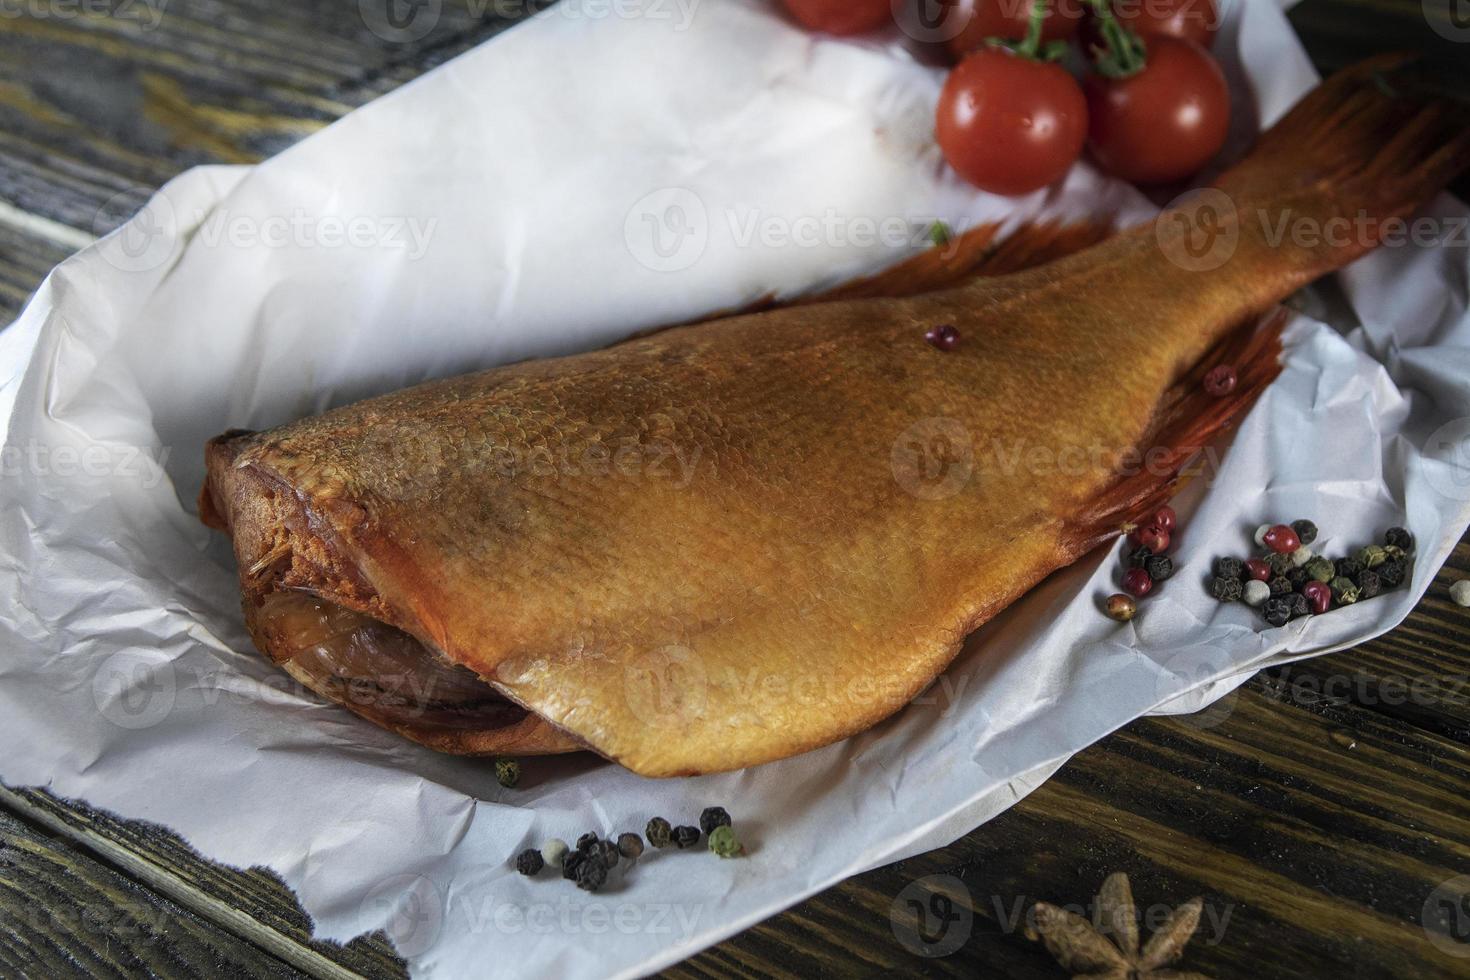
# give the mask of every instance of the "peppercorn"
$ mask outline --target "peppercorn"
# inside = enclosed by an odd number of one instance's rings
[[[1229,365],[1219,365],[1208,372],[1203,379],[1203,386],[1206,392],[1214,397],[1223,397],[1231,393],[1235,388],[1238,380],[1234,368]]]
[[[1177,513],[1171,506],[1165,505],[1158,510],[1154,515],[1150,523],[1157,525],[1172,534],[1177,526]]]
[[[960,339],[959,333],[953,325],[945,324],[928,330],[924,337],[931,345],[940,350],[946,352],[952,351],[958,346]]]
[[[1273,552],[1289,555],[1301,546],[1301,542],[1295,531],[1287,525],[1273,525],[1262,537],[1262,543]]]
[[[1123,587],[1125,591],[1136,597],[1144,597],[1152,590],[1154,583],[1147,571],[1143,569],[1131,569],[1125,575],[1123,581]]]
[[[520,777],[520,768],[519,763],[512,759],[502,758],[496,758],[494,765],[496,778],[500,785],[506,788],[512,788],[516,786]]]
[[[726,824],[715,826],[709,834],[708,844],[709,850],[723,859],[736,857],[743,853],[743,847],[736,837],[731,826]]]
[[[1285,576],[1275,576],[1268,584],[1269,589],[1272,596],[1282,596],[1291,594],[1294,590],[1291,581]]]
[[[1137,615],[1137,603],[1131,596],[1120,594],[1114,594],[1108,598],[1105,607],[1105,611],[1109,618],[1119,622],[1129,622]]]
[[[1146,562],[1144,569],[1151,579],[1156,583],[1169,579],[1174,573],[1175,569],[1173,559],[1166,555],[1154,555]]]
[[[1244,574],[1244,564],[1240,559],[1223,555],[1215,560],[1213,568],[1215,575],[1222,578],[1241,579]]]
[[[1301,594],[1308,600],[1313,614],[1320,615],[1327,612],[1330,608],[1332,599],[1332,592],[1329,586],[1317,580],[1313,580],[1304,586]]]
[[[1263,614],[1266,621],[1273,627],[1280,627],[1284,625],[1291,619],[1293,604],[1285,596],[1271,598],[1265,603]]]
[[[1262,524],[1256,530],[1253,536],[1254,543],[1260,547],[1266,547],[1265,540],[1266,535],[1271,531],[1274,525],[1268,524]]]
[[[1309,576],[1314,580],[1325,584],[1330,582],[1336,575],[1335,565],[1332,561],[1324,557],[1318,557],[1311,560],[1306,566]]]
[[[610,869],[616,868],[621,858],[620,851],[616,843],[610,840],[600,840],[589,849],[589,853],[596,856],[602,863]]]
[[[537,875],[545,865],[544,857],[539,850],[532,848],[523,851],[516,858],[516,868],[519,873],[529,877]]]
[[[1385,548],[1377,545],[1369,545],[1362,548],[1356,553],[1355,558],[1368,569],[1375,569],[1388,559],[1388,554]]]
[[[1470,580],[1461,580],[1454,583],[1450,586],[1449,593],[1452,600],[1458,605],[1464,607],[1470,607]]]
[[[1330,583],[1334,600],[1340,605],[1347,605],[1357,602],[1360,596],[1360,588],[1349,578],[1340,575]]]
[[[698,843],[701,834],[698,828],[688,825],[675,827],[673,831],[673,841],[679,849],[685,849]]]
[[[1408,555],[1407,550],[1395,545],[1385,545],[1384,548],[1389,560],[1394,560],[1406,563]]]
[[[1306,596],[1298,592],[1289,597],[1289,601],[1292,603],[1291,614],[1293,618],[1300,618],[1310,615],[1312,611],[1310,602]]]
[[[1265,561],[1272,571],[1273,575],[1284,575],[1292,566],[1292,560],[1290,554],[1273,552],[1262,556],[1263,560]]]
[[[1254,579],[1244,584],[1243,595],[1244,601],[1249,605],[1255,607],[1261,606],[1271,595],[1270,587],[1264,582]]]
[[[1382,585],[1386,589],[1395,589],[1401,586],[1408,577],[1408,566],[1404,562],[1391,559],[1380,566],[1376,571]]]
[[[1211,593],[1213,597],[1222,602],[1234,602],[1242,599],[1243,587],[1241,582],[1237,577],[1218,576],[1211,582]]]
[[[1146,548],[1155,554],[1161,554],[1169,550],[1171,539],[1170,532],[1155,524],[1149,524],[1136,527],[1128,534],[1128,541],[1131,546]]]
[[[1401,527],[1395,527],[1389,529],[1385,534],[1385,544],[1399,548],[1406,552],[1411,552],[1414,547],[1414,538],[1408,530]]]
[[[1246,580],[1268,581],[1273,576],[1274,572],[1269,563],[1260,558],[1251,558],[1244,563]]]
[[[660,849],[668,847],[672,842],[672,828],[669,822],[661,817],[653,817],[647,824],[645,830],[645,836],[651,845]]]
[[[1304,567],[1294,567],[1288,571],[1286,576],[1294,591],[1299,591],[1301,587],[1311,580],[1309,575]]]
[[[551,838],[544,843],[541,850],[545,863],[555,868],[560,868],[569,850],[567,843],[563,840],[556,838]]]
[[[1357,577],[1356,582],[1360,590],[1360,599],[1366,600],[1378,596],[1383,590],[1380,578],[1376,572],[1366,570]]]
[[[1312,544],[1318,537],[1318,528],[1311,520],[1301,519],[1292,522],[1290,526],[1297,534],[1300,542],[1303,546]]]
[[[562,878],[575,881],[577,879],[578,871],[582,865],[593,859],[586,852],[571,850],[564,857],[562,864]]]
[[[590,892],[594,892],[600,889],[606,882],[609,868],[599,860],[589,857],[578,865],[575,876],[576,885],[579,889]]]
[[[1148,548],[1140,546],[1130,552],[1127,558],[1126,563],[1129,568],[1144,568],[1149,558],[1153,557],[1153,553]]]
[[[1290,560],[1293,567],[1304,567],[1316,556],[1315,552],[1309,547],[1304,545],[1290,555]]]
[[[731,826],[732,822],[731,818],[727,811],[721,807],[715,806],[706,808],[702,812],[699,819],[700,830],[707,835],[712,833],[715,828],[723,826]]]
[[[576,850],[579,852],[587,852],[595,844],[600,840],[599,836],[594,832],[587,832],[580,836],[576,843]]]
[[[1355,578],[1365,570],[1365,566],[1355,558],[1343,558],[1337,560],[1335,565],[1336,577],[1348,578],[1351,579]]]
[[[644,845],[642,837],[636,833],[628,832],[618,836],[617,847],[622,856],[631,861],[640,857],[644,850]]]

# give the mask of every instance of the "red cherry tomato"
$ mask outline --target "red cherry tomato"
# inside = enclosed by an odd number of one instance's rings
[[[1192,41],[1206,48],[1210,47],[1220,22],[1218,11],[1214,0],[1112,0],[1115,15],[1122,25],[1145,37],[1166,35]]]
[[[1081,152],[1087,133],[1087,105],[1074,78],[1057,65],[1029,59],[999,48],[985,48],[967,58],[951,72],[938,102],[937,139],[949,163],[959,174],[979,188],[996,194],[1019,195],[1047,186],[1064,176]]]
[[[1170,37],[1147,38],[1147,66],[1136,74],[1118,80],[1092,74],[1084,82],[1090,119],[1088,144],[1099,164],[1113,175],[1138,183],[1163,183],[1188,177],[1208,163],[1222,148],[1228,131],[1230,105],[1227,83],[1218,63],[1198,44]]]
[[[959,58],[980,49],[988,38],[995,37],[1012,40],[1022,40],[1027,33],[1031,10],[1031,0],[952,0],[946,7],[941,25],[944,33],[956,32],[946,43],[953,57]],[[1050,5],[1043,21],[1042,41],[1066,40],[1073,36],[1083,21],[1084,9],[1081,0],[1043,0]]]
[[[839,35],[857,34],[877,29],[892,20],[891,0],[784,0],[785,5],[793,16],[808,29]]]

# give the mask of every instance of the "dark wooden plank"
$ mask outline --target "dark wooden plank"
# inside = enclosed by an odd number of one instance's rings
[[[36,288],[52,269],[72,253],[69,246],[27,231],[8,225],[0,217],[0,328],[8,325],[21,310]]]
[[[303,976],[286,964],[160,896],[36,828],[0,812],[0,976],[41,980],[71,976],[101,978],[170,977],[225,977],[288,978]]]

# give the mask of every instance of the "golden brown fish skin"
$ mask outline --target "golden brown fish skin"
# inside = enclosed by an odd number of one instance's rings
[[[1362,97],[1362,72],[1284,123],[1295,139],[1264,139],[1262,154],[1220,183],[1236,199],[1239,246],[1230,261],[1207,273],[1182,268],[1164,257],[1170,229],[1143,228],[1041,269],[917,297],[832,302],[674,329],[597,353],[521,365],[425,385],[215,447],[206,495],[256,519],[270,519],[254,500],[263,487],[288,487],[307,516],[290,533],[292,570],[307,588],[404,629],[605,756],[650,777],[721,771],[786,757],[863,731],[910,700],[950,662],[965,635],[1093,541],[1072,523],[1117,483],[1116,461],[1143,441],[1169,388],[1221,338],[1302,284],[1366,251],[1367,242],[1334,252],[1270,246],[1248,210],[1257,203],[1321,219],[1367,207],[1379,215],[1407,213],[1463,166],[1467,145],[1428,133],[1394,147],[1378,136],[1393,120]],[[969,476],[938,487],[911,479],[904,464],[914,447],[950,431],[970,444]],[[238,557],[247,571],[281,542],[233,522]],[[924,343],[925,330],[946,322],[960,330],[960,348],[945,354]],[[1363,102],[1322,136],[1321,117],[1352,101]],[[611,456],[606,472],[586,472],[589,446]],[[1306,176],[1283,186],[1268,177],[1286,167]],[[1038,465],[1041,457],[1068,462],[1061,474]],[[683,454],[683,471],[661,455],[666,446]]]

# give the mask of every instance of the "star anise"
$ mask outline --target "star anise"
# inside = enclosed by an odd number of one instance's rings
[[[1203,904],[1198,896],[1176,909],[1141,948],[1137,914],[1127,874],[1116,872],[1105,880],[1097,898],[1102,930],[1086,918],[1045,902],[1037,902],[1034,908],[1036,930],[1049,952],[1076,978],[1095,980],[1210,980],[1205,975],[1168,968],[1180,959],[1186,944],[1198,927]]]

